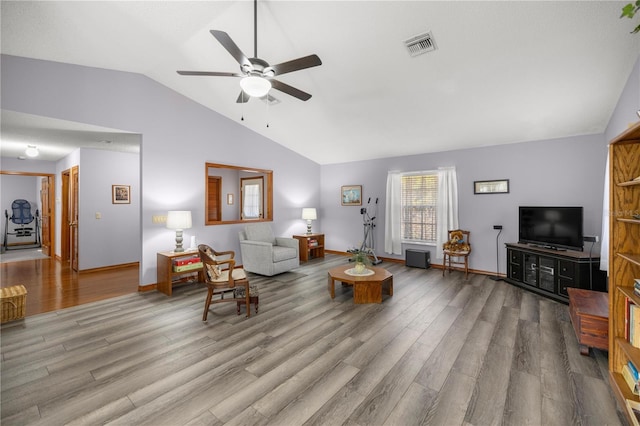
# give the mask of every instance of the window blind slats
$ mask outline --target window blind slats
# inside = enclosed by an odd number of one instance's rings
[[[402,176],[401,201],[402,205],[401,228],[402,235],[404,240],[410,240],[426,242],[432,242],[436,240],[436,207],[438,183],[437,174],[412,175]]]

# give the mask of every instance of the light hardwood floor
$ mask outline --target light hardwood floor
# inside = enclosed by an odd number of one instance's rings
[[[49,257],[44,259],[24,260],[0,264],[0,287],[7,287],[20,284],[25,286],[27,291],[26,306],[26,315],[29,316],[88,303],[137,292],[139,281],[139,269],[138,265],[133,265],[112,269],[79,273],[72,270],[68,262],[62,262]]]
[[[588,358],[580,355],[566,306],[481,275],[471,275],[467,282],[460,271],[442,277],[440,269],[422,270],[387,262],[381,264],[394,274],[394,295],[381,304],[353,305],[351,288],[336,285],[336,299],[330,300],[327,289],[327,269],[347,262],[343,256],[329,255],[302,265],[294,272],[270,278],[251,275],[252,282],[260,284],[260,311],[249,318],[235,313],[235,304],[214,305],[205,324],[201,320],[206,289],[197,283],[175,288],[172,298],[156,292],[136,293],[34,316],[2,326],[1,424],[84,425],[105,424],[128,425],[342,425],[496,425],[586,425],[623,424],[606,380],[606,352],[594,351]]]

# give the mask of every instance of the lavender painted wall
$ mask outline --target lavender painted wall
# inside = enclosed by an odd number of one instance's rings
[[[81,182],[79,189],[79,230],[79,270],[93,269],[106,266],[130,263],[139,261],[141,252],[140,189],[140,156],[136,154],[82,148],[80,152],[80,163],[79,167]],[[113,184],[122,185],[130,185],[130,204],[112,204],[112,188]],[[95,217],[99,214],[100,218]]]
[[[321,181],[323,208],[321,214],[327,249],[344,250],[359,243],[363,237],[363,227],[358,207],[341,207],[338,195],[340,186],[347,184],[363,184],[363,200],[380,198],[375,233],[376,251],[378,255],[395,258],[404,258],[384,253],[384,232],[386,175],[388,171],[415,171],[434,170],[442,166],[456,166],[458,181],[460,226],[471,231],[472,252],[470,267],[477,270],[496,272],[496,232],[492,225],[503,225],[499,248],[500,272],[506,272],[504,242],[515,242],[518,238],[518,205],[584,206],[585,210],[584,233],[599,235],[601,222],[602,186],[606,156],[606,148],[603,135],[586,136],[497,146],[323,166]],[[473,195],[473,181],[494,179],[510,179],[510,194]],[[404,248],[428,249],[431,253],[432,263],[438,263],[434,246],[405,245]]]
[[[14,172],[18,171],[32,173],[55,174],[56,170],[55,162],[36,160],[21,160],[9,158],[2,158],[0,162],[0,169],[3,171],[7,171]]]
[[[300,219],[301,207],[319,204],[320,169],[319,165],[145,77],[136,74],[2,55],[2,107],[10,110],[131,131],[142,134],[141,155],[141,285],[156,283],[156,252],[172,249],[174,238],[173,232],[151,221],[153,215],[164,214],[169,210],[192,210],[194,227],[185,233],[185,242],[194,234],[198,240],[222,249],[231,249],[240,254],[238,234],[243,225],[204,226],[204,161],[274,170],[274,232],[278,235],[288,235],[305,231],[305,223]]]

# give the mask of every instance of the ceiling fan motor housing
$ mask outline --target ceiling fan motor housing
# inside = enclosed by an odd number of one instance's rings
[[[265,77],[275,77],[275,70],[265,61],[259,58],[248,58],[251,65],[245,64],[241,65],[241,70],[245,75],[249,75]]]

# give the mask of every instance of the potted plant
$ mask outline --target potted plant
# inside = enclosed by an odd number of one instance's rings
[[[365,272],[367,268],[366,267],[371,265],[372,263],[367,252],[360,250],[356,249],[351,251],[350,250],[351,256],[351,261],[355,263],[354,269],[356,273],[361,274]]]

